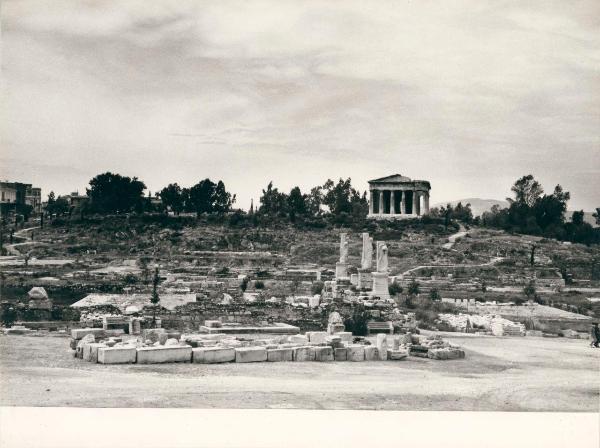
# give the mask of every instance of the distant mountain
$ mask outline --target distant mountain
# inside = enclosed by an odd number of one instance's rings
[[[473,216],[480,216],[483,212],[488,211],[495,205],[498,205],[501,209],[509,206],[508,202],[504,200],[487,199],[475,198],[467,198],[458,200],[435,204],[431,207],[437,207],[446,206],[449,202],[454,208],[460,201],[464,206],[468,203],[471,204],[471,208],[473,212]]]
[[[445,206],[449,203],[454,207],[460,202],[464,205],[470,202],[473,213],[473,216],[479,216],[483,213],[490,210],[494,205],[498,205],[501,209],[509,206],[508,202],[504,200],[473,198],[467,198],[458,200],[434,204],[430,208],[436,207]],[[595,218],[592,216],[593,212],[584,212],[584,221],[587,222],[593,226],[595,226]],[[570,221],[574,210],[567,210],[565,217],[565,221]]]

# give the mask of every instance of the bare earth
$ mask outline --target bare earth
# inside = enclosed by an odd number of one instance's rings
[[[394,362],[269,363],[208,365],[188,364],[107,366],[89,363],[73,358],[67,338],[55,335],[37,336],[0,336],[0,405],[9,406],[138,407],[251,408],[343,409],[503,411],[599,411],[600,385],[600,349],[591,349],[587,340],[532,338],[499,338],[448,333],[444,337],[463,346],[466,352],[465,360],[439,361],[417,358]]]

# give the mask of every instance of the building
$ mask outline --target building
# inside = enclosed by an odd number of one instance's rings
[[[26,190],[25,203],[32,207],[32,213],[39,214],[42,212],[42,207],[41,188],[33,187],[30,185],[28,185]]]
[[[4,181],[0,183],[0,213],[4,218],[13,213],[28,215],[32,213],[37,213],[41,212],[41,189],[32,187],[32,185],[18,182],[8,182]],[[31,210],[28,210],[27,206],[31,206]]]
[[[419,180],[412,180],[405,176],[398,174],[394,174],[389,176],[369,181],[369,190],[370,196],[368,217],[376,219],[403,219],[420,217],[429,212],[429,200],[431,187],[429,181]]]
[[[69,202],[69,206],[77,208],[78,207],[89,200],[87,195],[81,195],[77,192],[72,192],[70,195],[66,196],[67,201]]]

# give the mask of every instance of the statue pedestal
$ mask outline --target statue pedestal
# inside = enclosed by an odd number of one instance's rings
[[[378,297],[382,299],[386,299],[390,298],[388,286],[389,286],[389,278],[387,273],[381,272],[372,272],[372,291],[371,295]]]
[[[327,331],[329,335],[332,335],[336,333],[343,332],[345,331],[345,327],[343,323],[330,323],[329,325],[328,323],[328,327]]]
[[[371,289],[373,280],[372,279],[372,274],[370,270],[359,269],[358,272],[358,282],[357,287],[360,289]]]
[[[336,262],[336,273],[335,277],[337,281],[337,279],[348,278],[348,271],[347,273],[348,267],[348,263],[340,262]]]

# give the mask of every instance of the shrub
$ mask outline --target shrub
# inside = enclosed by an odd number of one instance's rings
[[[254,283],[255,290],[256,289],[264,289],[265,286],[263,281],[259,280],[256,280]]]
[[[323,290],[324,286],[324,282],[320,281],[317,281],[313,283],[311,287],[311,294],[314,295],[321,294]]]
[[[388,286],[389,293],[390,295],[394,295],[401,294],[403,291],[403,289],[401,285],[395,281]]]

